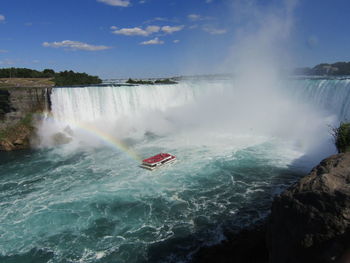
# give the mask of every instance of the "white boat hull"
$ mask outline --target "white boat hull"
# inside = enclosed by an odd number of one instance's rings
[[[171,159],[163,163],[160,163],[153,166],[148,165],[144,164],[141,164],[139,167],[152,171],[159,168],[175,162],[176,160],[176,158],[172,158],[174,159]]]

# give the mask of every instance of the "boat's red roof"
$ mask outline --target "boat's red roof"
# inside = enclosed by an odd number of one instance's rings
[[[173,156],[167,153],[161,153],[156,155],[143,160],[144,163],[153,164],[153,163],[157,163],[169,157],[171,157]]]

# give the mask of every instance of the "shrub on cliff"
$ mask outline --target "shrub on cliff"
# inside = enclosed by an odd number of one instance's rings
[[[349,151],[350,151],[350,122],[341,122],[339,127],[335,128],[332,129],[332,134],[334,138],[335,144],[336,147],[339,153],[343,153]]]

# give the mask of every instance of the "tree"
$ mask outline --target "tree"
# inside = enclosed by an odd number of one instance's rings
[[[51,69],[44,69],[43,71],[43,75],[46,77],[54,77],[55,75],[55,71]]]

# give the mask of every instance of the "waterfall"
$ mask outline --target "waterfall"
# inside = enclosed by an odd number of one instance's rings
[[[129,86],[87,87],[83,88],[58,88],[54,89],[51,96],[52,104],[52,112],[55,118],[62,120],[71,120],[76,122],[87,121],[91,122],[103,119],[108,121],[118,119],[122,117],[133,115],[147,111],[163,111],[169,108],[181,106],[192,102],[201,90],[194,88],[186,84],[177,84],[179,85]]]
[[[129,116],[148,111],[164,111],[170,108],[179,107],[192,103],[202,95],[210,91],[222,92],[229,87],[228,83],[209,83],[202,82],[196,84],[189,82],[185,82],[177,85],[161,85],[149,86],[145,85],[137,86],[114,86],[71,88],[56,88],[52,90],[51,98],[52,106],[52,112],[55,118],[62,120],[83,121],[108,120],[114,120],[122,117]],[[350,79],[316,79],[309,78],[305,79],[290,79],[287,86],[289,95],[299,100],[308,104],[312,104],[321,110],[335,115],[341,120],[347,120],[350,116]]]
[[[70,137],[73,128],[76,140],[82,140],[84,135],[74,128],[87,124],[116,138],[141,138],[148,132],[159,135],[195,134],[194,138],[203,137],[203,142],[207,143],[212,134],[230,134],[238,136],[247,135],[254,137],[263,136],[271,138],[278,138],[284,141],[292,141],[307,148],[322,144],[323,141],[330,140],[330,131],[329,126],[336,126],[338,121],[348,120],[350,116],[350,79],[319,79],[308,78],[304,79],[292,78],[287,81],[272,83],[275,87],[271,89],[265,86],[251,88],[247,86],[241,85],[233,79],[216,79],[186,80],[174,85],[155,85],[121,86],[107,85],[90,87],[54,88],[51,94],[51,108],[54,121],[44,122],[39,131],[42,138],[42,145],[47,146],[52,145],[52,137],[58,132]],[[90,143],[92,138],[86,137],[83,142]]]
[[[290,83],[290,87],[292,92],[292,96],[295,96],[298,100],[307,102],[316,106],[320,109],[328,112],[337,116],[339,120],[343,121],[350,120],[350,78],[320,79],[314,79],[310,78],[308,79],[302,79],[292,80]]]

